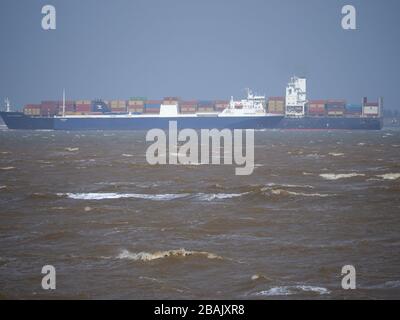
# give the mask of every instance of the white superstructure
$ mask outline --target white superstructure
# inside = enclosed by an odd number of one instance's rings
[[[306,79],[293,76],[287,86],[286,91],[286,116],[299,117],[303,117],[305,114],[305,106],[307,102],[306,89]]]
[[[171,105],[161,104],[160,109],[160,117],[175,117],[179,116],[179,112],[178,103],[174,104],[169,104]]]
[[[229,107],[224,110],[219,116],[238,116],[261,115],[266,115],[266,100],[265,96],[259,96],[254,94],[250,89],[246,89],[247,93],[247,98],[240,101],[234,101],[233,97],[231,97]]]

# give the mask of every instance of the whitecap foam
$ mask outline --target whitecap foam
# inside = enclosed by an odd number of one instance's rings
[[[336,153],[333,152],[329,153],[329,155],[335,157],[339,157],[344,156],[344,153]]]
[[[79,148],[69,147],[64,149],[67,151],[72,152],[80,151],[79,150]]]
[[[320,178],[321,177],[327,180],[336,180],[350,178],[361,176],[365,176],[366,175],[357,173],[339,174],[334,174],[330,173],[328,174],[320,174]]]
[[[305,292],[309,292],[316,293],[322,295],[326,294],[330,294],[330,291],[328,289],[321,287],[302,285],[298,285],[294,286],[288,286],[274,287],[268,290],[261,291],[255,294],[255,295],[262,296],[283,296],[299,294]]]
[[[304,156],[307,158],[312,158],[316,159],[323,158],[326,156],[316,153],[311,153],[313,154],[308,154]],[[303,154],[303,151],[302,153],[298,152],[300,153],[298,154]]]
[[[294,293],[287,288],[289,287],[275,287],[268,290],[261,291],[255,294],[255,295],[260,296],[284,296],[291,295]]]
[[[197,198],[202,201],[210,201],[217,200],[230,199],[240,197],[248,193],[247,192],[245,193],[230,194],[224,193],[218,193],[210,194],[200,193],[196,195],[196,199]]]
[[[0,188],[0,190],[5,189],[8,187],[4,185],[1,185]]]
[[[123,157],[133,157],[133,155],[131,154],[122,154]]]
[[[58,196],[66,196],[71,199],[78,200],[110,200],[114,199],[133,198],[146,200],[159,201],[168,201],[185,197],[190,194],[130,194],[108,193],[72,193],[60,194],[59,192]]]
[[[0,170],[2,170],[6,171],[15,169],[16,168],[11,166],[9,167],[4,167],[0,168]]]
[[[396,180],[400,178],[400,173],[387,173],[389,174],[377,175],[377,177],[378,177],[385,180]]]
[[[180,257],[196,256],[205,257],[209,259],[223,259],[223,258],[215,254],[207,252],[195,251],[188,251],[182,248],[177,250],[159,251],[153,253],[145,252],[132,253],[127,250],[122,250],[116,259],[124,259],[136,261],[142,261],[146,262],[165,258]]]
[[[314,187],[310,185],[302,185],[286,184],[279,184],[273,183],[269,183],[265,185],[268,187],[272,187],[276,186],[279,187],[294,188],[299,188],[314,189]]]
[[[328,194],[310,193],[295,192],[282,189],[274,189],[270,192],[274,195],[290,195],[294,196],[313,197],[327,197],[332,196]]]

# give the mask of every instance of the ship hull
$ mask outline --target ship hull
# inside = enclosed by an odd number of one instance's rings
[[[381,118],[348,117],[304,117],[302,118],[284,118],[279,124],[279,129],[291,129],[298,130],[305,129],[328,130],[381,130],[383,127],[383,119]]]
[[[155,128],[168,130],[170,122],[177,122],[177,129],[225,129],[268,129],[276,128],[283,117],[272,117],[268,116],[262,117],[256,117],[143,117],[109,118],[54,118],[54,129],[57,130],[141,130],[147,130]]]
[[[155,128],[164,129],[168,129],[170,121],[176,121],[178,129],[183,129],[187,128],[196,129],[282,129],[300,130],[305,129],[328,130],[380,130],[383,126],[383,118],[339,117],[335,118],[329,117],[284,118],[283,116],[229,117],[209,117],[205,116],[195,117],[145,117],[74,117],[67,118],[39,117],[31,117],[19,112],[0,112],[0,114],[9,129],[40,130],[65,130],[74,131],[97,130],[147,130]]]
[[[284,116],[263,116],[223,117],[210,116],[188,117],[108,117],[56,117],[52,118],[30,117],[18,112],[8,113],[0,113],[9,129],[42,130],[63,130],[74,131],[97,130],[147,130],[155,128],[168,130],[170,121],[176,121],[178,129],[225,129],[270,129],[277,128]]]
[[[27,116],[20,112],[0,112],[0,115],[5,123],[9,129],[26,130],[54,130],[54,123],[53,118],[49,117],[33,117]]]

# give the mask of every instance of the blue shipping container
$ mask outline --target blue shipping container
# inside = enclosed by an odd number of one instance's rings
[[[360,113],[362,112],[362,106],[359,104],[350,104],[346,105],[346,110],[351,112]]]
[[[145,108],[153,108],[157,109],[158,108],[159,109],[160,108],[160,104],[145,104]]]

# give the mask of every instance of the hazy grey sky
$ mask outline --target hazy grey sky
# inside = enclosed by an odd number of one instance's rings
[[[385,107],[397,108],[397,83],[400,73],[400,1],[396,0],[327,0],[102,0],[24,0],[0,0],[0,96],[2,100],[7,96],[19,107],[26,103],[59,98],[64,86],[69,98],[126,98],[137,95],[159,98],[172,95],[187,98],[228,98],[232,95],[238,97],[244,95],[244,88],[249,86],[258,92],[273,96],[284,95],[285,85],[292,74],[308,76],[308,98],[345,98],[350,102],[360,102],[363,94],[375,99],[379,95],[385,96]],[[57,10],[57,30],[45,32],[41,27],[41,7],[46,4],[53,4]],[[346,4],[353,4],[357,10],[357,31],[346,31],[341,28],[341,7]]]

